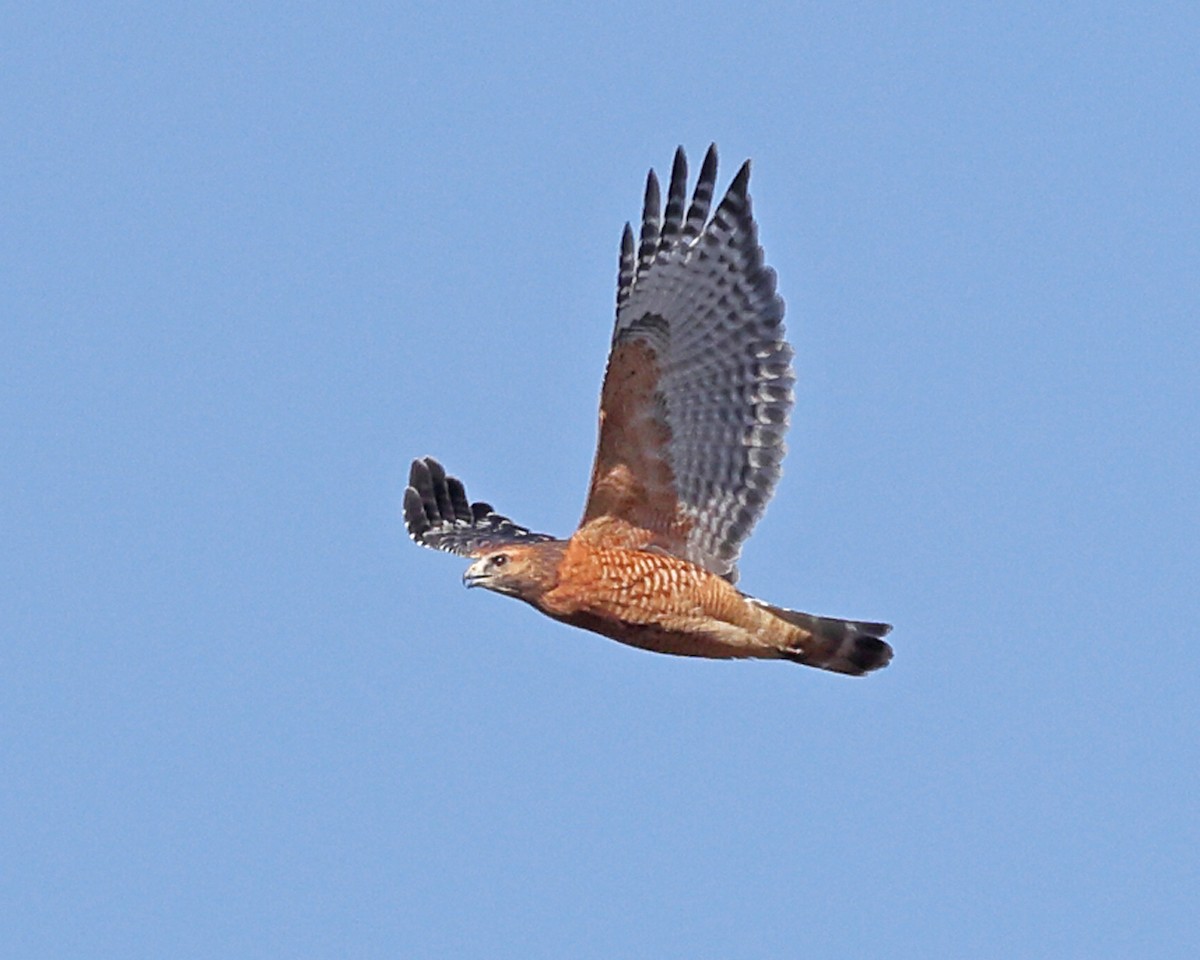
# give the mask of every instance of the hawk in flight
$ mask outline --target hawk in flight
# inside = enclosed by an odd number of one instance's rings
[[[682,147],[676,152],[664,210],[656,174],[648,174],[639,238],[627,223],[621,242],[615,326],[600,401],[598,444],[583,518],[575,534],[564,540],[523,528],[485,503],[468,501],[463,484],[431,457],[414,460],[403,502],[407,531],[418,544],[472,558],[463,582],[520,599],[555,619],[650,651],[697,657],[782,659],[855,676],[886,666],[892,657],[887,624],[820,617],[768,604],[736,589],[736,563],[742,544],[763,512],[778,480],[793,397],[792,350],[784,338],[784,304],[776,292],[776,274],[765,265],[747,190],[750,166],[743,164],[710,219],[717,165],[715,145],[706,154],[689,204],[686,196],[687,164]]]

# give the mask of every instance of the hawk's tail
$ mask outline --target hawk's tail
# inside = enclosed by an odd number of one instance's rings
[[[779,650],[781,656],[799,663],[849,675],[860,675],[886,666],[893,657],[892,647],[882,639],[892,629],[890,624],[872,622],[850,621],[807,614],[778,607],[758,601],[761,606],[795,628],[786,645]]]

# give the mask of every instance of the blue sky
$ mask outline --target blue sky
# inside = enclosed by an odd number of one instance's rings
[[[1192,957],[1200,947],[1197,517],[1200,348],[1200,14],[1194,4],[752,4],[466,5],[439,11],[400,4],[157,4],[10,6],[0,31],[0,276],[0,863],[0,954],[33,957]],[[768,260],[779,272],[799,379],[785,479],[743,556],[742,587],[773,602],[824,614],[892,620],[897,659],[885,672],[857,681],[779,663],[708,663],[648,655],[540,618],[522,605],[460,586],[461,562],[409,544],[399,514],[408,460],[431,453],[517,521],[565,536],[581,511],[611,315],[620,226],[638,214],[644,172],[684,144],[696,162],[713,139],[722,149],[721,189],[745,156]]]

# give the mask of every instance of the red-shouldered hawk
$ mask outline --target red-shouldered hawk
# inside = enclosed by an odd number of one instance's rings
[[[737,556],[778,482],[795,381],[774,271],[765,266],[748,193],[749,160],[742,166],[710,220],[718,159],[714,145],[706,154],[690,204],[686,206],[687,163],[682,147],[676,152],[664,212],[655,171],[648,174],[639,240],[626,223],[620,251],[616,321],[600,402],[598,447],[581,525],[567,541],[529,531],[482,503],[469,503],[462,483],[429,457],[414,461],[403,502],[407,529],[416,543],[473,558],[463,582],[515,597],[556,619],[647,650],[687,656],[782,659],[856,676],[889,663],[888,624],[824,618],[778,607],[741,593],[735,586]]]

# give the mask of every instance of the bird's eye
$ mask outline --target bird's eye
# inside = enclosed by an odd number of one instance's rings
[[[492,557],[490,563],[491,566],[497,568],[505,566],[508,561],[508,556],[504,554],[497,554]]]

